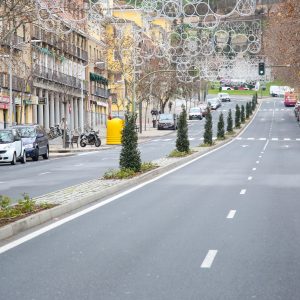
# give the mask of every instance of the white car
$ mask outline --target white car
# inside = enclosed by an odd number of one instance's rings
[[[222,102],[228,102],[226,101],[230,102],[231,100],[231,99],[228,93],[218,93],[219,100]]]
[[[226,86],[222,86],[222,91],[231,90],[233,90],[233,88]]]
[[[23,146],[22,140],[20,136],[16,130],[14,129],[3,129],[5,130],[0,130],[0,163],[10,163],[14,166],[19,160],[22,164],[26,163],[26,154],[25,149]]]
[[[202,120],[203,115],[202,112],[201,108],[199,107],[194,107],[190,109],[189,114],[189,120],[197,119]]]

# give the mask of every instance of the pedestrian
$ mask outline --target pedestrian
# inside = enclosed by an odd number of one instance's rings
[[[65,117],[63,117],[60,123],[60,128],[62,135],[62,139],[64,136],[64,132],[66,128],[67,130],[67,119],[66,121]]]

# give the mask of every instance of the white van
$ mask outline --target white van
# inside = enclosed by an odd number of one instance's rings
[[[222,102],[228,102],[226,101],[230,102],[231,100],[231,99],[228,93],[218,93],[219,100]]]

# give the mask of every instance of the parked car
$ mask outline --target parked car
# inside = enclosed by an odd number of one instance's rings
[[[213,98],[208,100],[208,104],[211,109],[211,110],[215,110],[221,106],[221,100],[220,102],[219,98]]]
[[[208,111],[208,105],[205,103],[200,103],[199,107],[201,108],[202,112],[202,116],[205,117],[207,115]]]
[[[222,86],[222,91],[233,90],[233,88],[228,86]]]
[[[298,122],[300,122],[300,101],[296,101],[298,102],[295,104],[294,110],[295,116]]]
[[[167,129],[176,130],[177,128],[177,116],[174,114],[160,114],[158,118],[158,122],[157,127],[158,130]]]
[[[49,159],[49,143],[47,135],[43,128],[39,125],[18,125],[13,127],[14,128],[18,131],[20,136],[21,136],[26,153],[26,157],[31,157],[34,161],[38,161],[39,157],[40,156],[41,156],[45,159]]]
[[[228,93],[218,93],[219,100],[222,102],[230,102],[231,100],[231,99]]]
[[[194,107],[190,109],[189,114],[188,116],[189,120],[197,119],[202,120],[203,116],[202,113],[202,109],[199,107]]]
[[[13,164],[11,165],[15,165],[18,160],[22,163],[26,163],[26,153],[24,148],[23,145],[21,137],[15,129],[6,129],[4,130],[0,130],[0,163],[3,163],[7,162]]]

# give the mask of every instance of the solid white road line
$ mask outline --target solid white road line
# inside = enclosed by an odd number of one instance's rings
[[[256,171],[256,168],[251,169],[254,171]]]
[[[38,174],[40,175],[44,175],[52,173],[50,172],[44,172],[42,173]]]
[[[253,179],[252,175],[251,177],[250,175],[248,178],[249,181]]]
[[[97,152],[95,151],[91,152],[87,152],[78,154],[78,156],[82,156],[94,154],[97,154]]]
[[[246,189],[242,189],[240,192],[241,196],[242,195],[246,194]]]
[[[201,268],[211,268],[211,266],[217,254],[218,250],[209,250],[206,256],[201,265]]]
[[[236,213],[236,210],[230,210],[227,216],[227,219],[233,219]]]

